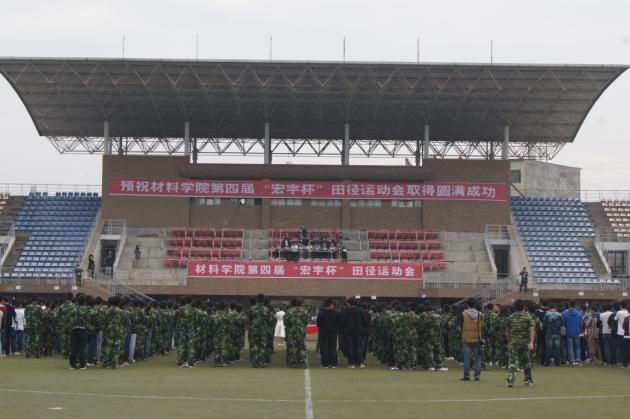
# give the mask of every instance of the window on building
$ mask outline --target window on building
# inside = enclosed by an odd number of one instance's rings
[[[381,207],[383,201],[379,200],[351,200],[350,204],[352,208],[353,207]]]
[[[521,183],[521,170],[519,169],[517,170],[511,170],[511,183],[515,184],[516,183]]]
[[[192,202],[193,204],[206,205],[221,205],[221,198],[192,198]]]
[[[422,200],[392,200],[391,202],[391,206],[395,208],[420,208],[422,205]]]
[[[311,202],[311,206],[326,207],[340,207],[341,205],[341,200],[335,199],[313,199],[309,202]]]
[[[224,200],[223,198],[223,203],[235,206],[251,206],[256,205],[255,203],[255,199],[251,198],[225,198]]]
[[[292,199],[278,198],[275,198],[271,199],[271,205],[274,206],[301,206],[302,204],[302,200],[300,199]]]

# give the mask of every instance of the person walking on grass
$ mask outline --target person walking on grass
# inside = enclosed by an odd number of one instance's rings
[[[508,376],[506,381],[507,387],[513,387],[515,380],[515,374],[518,368],[523,368],[525,378],[524,382],[525,386],[533,386],[532,371],[531,353],[534,349],[535,335],[535,321],[525,309],[524,301],[519,299],[514,304],[515,313],[510,316],[507,323],[507,334],[509,358],[508,371]]]

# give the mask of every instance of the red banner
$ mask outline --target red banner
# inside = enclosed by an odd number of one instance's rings
[[[189,260],[188,265],[188,276],[203,278],[322,278],[337,279],[341,278],[356,279],[400,279],[417,280],[422,278],[422,265],[418,263],[380,263],[308,262],[267,261],[253,262],[246,262],[234,260]]]
[[[509,198],[506,184],[494,183],[438,182],[408,183],[324,182],[289,181],[236,181],[214,180],[163,180],[112,178],[110,182],[110,195],[194,197],[272,198],[325,199],[394,199],[417,200],[427,199],[438,200],[466,200],[505,201]]]

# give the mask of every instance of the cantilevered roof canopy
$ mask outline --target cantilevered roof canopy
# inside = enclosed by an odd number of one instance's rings
[[[42,136],[103,137],[103,121],[109,121],[110,135],[116,137],[184,137],[184,121],[190,122],[190,137],[259,138],[264,135],[264,123],[269,122],[273,139],[337,139],[343,136],[345,123],[350,124],[350,134],[353,139],[404,140],[422,138],[425,125],[430,125],[431,140],[480,142],[503,139],[504,126],[510,126],[510,142],[572,142],[588,112],[602,93],[627,67],[623,66],[567,65],[435,64],[356,62],[220,61],[14,58],[0,58],[0,71],[18,93]]]

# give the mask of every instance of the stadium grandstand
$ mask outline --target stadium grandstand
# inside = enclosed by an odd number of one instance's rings
[[[5,292],[67,293],[80,274],[84,291],[93,295],[132,294],[157,298],[189,294],[240,297],[262,292],[273,297],[305,296],[315,298],[350,296],[405,299],[422,296],[454,300],[475,296],[491,302],[515,297],[523,266],[530,273],[528,298],[617,299],[627,295],[630,275],[630,195],[580,190],[580,169],[549,163],[564,147],[573,142],[585,118],[602,93],[628,68],[623,66],[498,64],[412,64],[408,63],[0,58],[0,71],[20,97],[39,134],[61,153],[102,154],[102,186],[0,185],[0,288]],[[255,157],[259,164],[222,163],[223,156]],[[279,164],[278,157],[310,157],[309,164]],[[407,165],[379,165],[383,158],[406,159]],[[320,157],[338,158],[338,164],[314,164]],[[94,255],[95,274],[88,269],[88,255]],[[351,165],[351,160],[368,159],[369,164]],[[215,163],[199,162],[206,155]]]

